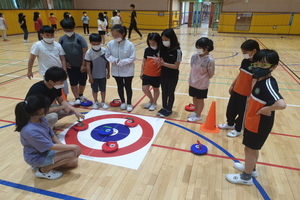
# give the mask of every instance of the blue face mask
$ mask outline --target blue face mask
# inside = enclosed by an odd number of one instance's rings
[[[259,78],[267,76],[271,71],[270,72],[270,68],[265,69],[261,68],[252,68],[252,70],[254,77],[255,78],[259,79]]]

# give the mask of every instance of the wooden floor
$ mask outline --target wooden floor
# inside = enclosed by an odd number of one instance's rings
[[[180,68],[180,78],[176,91],[176,98],[174,106],[174,113],[167,119],[138,170],[133,170],[121,167],[80,159],[79,167],[70,171],[65,171],[63,177],[54,181],[36,178],[34,174],[23,160],[22,149],[19,139],[19,133],[14,132],[14,109],[16,104],[24,98],[30,86],[43,78],[37,72],[36,62],[34,68],[34,79],[30,80],[25,77],[27,72],[27,62],[32,44],[37,41],[36,33],[30,34],[29,39],[31,43],[23,43],[21,35],[9,36],[9,42],[0,42],[0,144],[0,199],[31,199],[86,199],[92,200],[105,199],[121,199],[136,200],[147,199],[158,200],[193,199],[197,200],[270,199],[283,199],[287,200],[300,199],[300,125],[300,79],[300,36],[222,34],[206,29],[197,29],[198,34],[194,35],[194,29],[183,27],[176,30],[180,41],[183,54],[183,58]],[[207,133],[199,131],[200,123],[190,123],[186,121],[188,114],[184,109],[184,105],[190,103],[191,99],[188,95],[189,60],[192,54],[196,53],[194,46],[195,41],[202,36],[209,37],[214,41],[215,50],[211,53],[215,59],[216,67],[216,74],[212,79],[203,114],[204,123],[212,101],[216,101],[217,109],[217,123],[225,122],[225,112],[229,96],[228,91],[230,85],[238,73],[238,69],[242,59],[240,46],[245,39],[255,39],[260,43],[262,48],[268,48],[277,50],[282,61],[273,74],[279,84],[280,92],[289,106],[284,110],[277,112],[276,119],[272,132],[261,151],[257,168],[259,174],[255,185],[250,186],[236,185],[230,183],[225,180],[226,173],[239,173],[233,167],[232,157],[243,162],[244,156],[242,141],[242,136],[235,138],[228,138],[225,131],[221,130],[218,134]],[[143,105],[148,102],[141,90],[141,82],[139,78],[141,61],[146,45],[145,38],[139,41],[138,36],[134,31],[132,41],[136,47],[137,56],[133,89],[133,103],[135,107],[132,113],[156,117],[156,113],[143,109]],[[189,152],[189,147],[199,140],[209,148],[208,154],[204,156],[196,156]],[[66,128],[76,120],[75,116],[69,116],[59,121],[56,127],[57,134]],[[109,79],[107,85],[107,103],[116,97],[116,85],[114,79]],[[92,99],[91,90],[88,85],[84,95]],[[64,33],[60,31],[56,36],[56,41]],[[107,110],[120,112],[119,108],[110,108]],[[80,112],[88,112],[88,109],[80,108]],[[82,34],[82,29],[78,27],[77,32]],[[142,33],[146,36],[148,32],[143,29]],[[74,101],[71,94],[69,100]],[[110,35],[107,40],[113,39]]]

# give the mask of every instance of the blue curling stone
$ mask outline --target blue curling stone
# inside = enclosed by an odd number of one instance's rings
[[[91,101],[83,101],[81,104],[81,106],[87,107],[92,105],[94,103]]]
[[[98,129],[99,134],[103,136],[106,136],[112,134],[114,132],[112,127],[106,126],[105,126],[100,129]]]
[[[191,149],[192,153],[200,155],[206,154],[208,150],[208,148],[204,145],[202,143],[201,148],[200,150],[199,148],[199,144],[193,144],[191,147]]]

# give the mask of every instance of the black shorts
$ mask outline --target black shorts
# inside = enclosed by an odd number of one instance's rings
[[[67,72],[69,77],[70,85],[73,86],[77,86],[78,84],[82,86],[85,86],[86,84],[87,78],[87,74],[86,72],[82,73],[80,70],[80,67],[71,67],[71,69],[67,69]]]
[[[242,143],[247,147],[254,150],[260,150],[263,145],[265,142],[269,134],[269,132],[263,132],[255,133],[250,131],[245,128],[244,131],[243,137],[243,141]]]
[[[105,35],[106,31],[98,31],[99,35]]]
[[[142,85],[150,85],[155,88],[159,88],[160,86],[160,77],[156,77],[148,76],[143,74]]]
[[[197,89],[193,87],[189,86],[189,96],[194,97],[196,97],[198,99],[203,99],[207,98],[208,90],[208,89],[203,90]]]
[[[57,25],[55,24],[53,24],[51,25],[54,30],[58,29],[57,28]]]
[[[107,82],[106,78],[101,78],[103,79],[92,79],[94,80],[92,84],[91,85],[92,91],[93,93],[97,93],[98,91],[105,92],[106,92],[106,82]]]

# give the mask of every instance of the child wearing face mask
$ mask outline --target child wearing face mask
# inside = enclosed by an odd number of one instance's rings
[[[61,167],[67,168],[76,167],[78,163],[78,158],[81,153],[81,148],[77,145],[70,145],[62,144],[55,135],[51,128],[48,125],[47,121],[44,116],[48,111],[50,106],[50,102],[48,98],[42,95],[31,95],[26,98],[26,100],[17,104],[15,109],[16,123],[16,131],[20,132],[20,140],[23,147],[23,153],[25,162],[31,166],[31,170],[35,171],[35,175],[38,177],[52,180],[60,178],[64,173],[53,170],[54,168]]]
[[[190,63],[191,69],[189,79],[189,94],[193,99],[193,103],[195,107],[195,112],[189,115],[187,121],[193,122],[202,120],[201,114],[203,110],[204,106],[204,99],[207,98],[208,88],[210,83],[210,79],[213,77],[215,70],[215,63],[213,57],[209,54],[214,48],[213,41],[205,37],[201,37],[196,43],[195,46],[197,50],[197,54],[192,55]]]
[[[162,106],[163,108],[158,111],[157,115],[161,117],[166,117],[172,114],[172,110],[175,99],[175,89],[178,82],[179,74],[179,66],[182,59],[182,53],[180,49],[180,45],[178,41],[177,37],[173,29],[167,29],[162,32],[161,36],[162,42],[160,46],[160,60],[159,64],[161,67],[161,78],[162,100]]]
[[[34,27],[37,32],[38,40],[42,40],[43,39],[40,33],[40,30],[43,25],[43,23],[40,17],[40,13],[38,12],[34,12],[34,16],[33,19],[34,23]]]
[[[144,56],[141,68],[141,72],[140,77],[142,80],[142,89],[145,95],[149,98],[149,102],[143,106],[145,109],[149,109],[151,111],[155,110],[157,106],[157,100],[159,96],[160,92],[159,90],[160,84],[160,80],[161,68],[159,65],[159,46],[161,43],[161,38],[159,34],[157,33],[149,33],[147,38],[147,42],[148,46],[145,50],[144,52]],[[149,89],[151,85],[153,88],[153,97],[150,90]]]
[[[107,22],[106,31],[106,36],[109,36],[110,34],[108,28],[109,28],[108,23],[108,18],[106,10],[103,14],[103,15]]]
[[[83,12],[83,15],[81,19],[83,23],[84,36],[85,34],[86,36],[86,32],[89,36],[89,17],[88,17],[86,12]]]
[[[251,93],[251,89],[252,83],[256,79],[253,79],[253,75],[252,68],[251,64],[253,63],[253,56],[260,50],[259,45],[255,40],[249,39],[244,42],[241,46],[241,50],[244,58],[241,64],[240,71],[238,75],[232,84],[229,89],[230,98],[228,103],[226,113],[227,123],[217,125],[222,129],[233,129],[227,133],[227,137],[236,137],[241,135],[241,131],[243,127],[244,115],[246,107],[247,99]]]
[[[132,103],[132,80],[134,76],[134,66],[135,68],[134,62],[136,54],[134,45],[130,41],[125,38],[127,33],[126,27],[118,24],[113,26],[111,30],[114,40],[111,40],[107,45],[107,51],[105,56],[108,61],[112,63],[111,71],[112,75],[115,79],[117,84],[118,93],[122,103],[120,107],[123,111],[125,109],[129,112],[133,110]],[[124,87],[127,95],[127,105],[126,103],[124,95]]]
[[[97,19],[98,27],[98,32],[101,37],[101,41],[102,45],[105,45],[105,38],[106,28],[108,23],[102,12],[101,11],[98,15],[98,21]]]
[[[85,56],[85,59],[87,67],[87,71],[89,79],[90,84],[91,82],[92,93],[94,100],[93,109],[98,109],[100,105],[103,109],[107,109],[108,107],[109,106],[105,103],[106,91],[106,83],[108,78],[109,80],[110,76],[110,68],[109,63],[106,59],[105,57],[106,49],[102,47],[101,46],[101,36],[98,34],[92,33],[89,37],[89,42],[90,40],[91,47],[87,52]],[[101,95],[101,103],[99,104],[97,94],[100,89]]]
[[[245,116],[245,127],[243,135],[243,141],[245,156],[245,165],[237,161],[236,160],[233,167],[237,170],[243,172],[240,174],[226,174],[226,180],[232,183],[238,184],[253,185],[253,177],[257,177],[258,173],[256,169],[256,165],[259,155],[259,151],[262,147],[267,139],[268,136],[272,129],[274,123],[275,113],[276,110],[281,110],[286,108],[286,104],[279,91],[278,85],[275,78],[270,73],[275,70],[279,62],[279,57],[276,51],[267,49],[264,49],[257,52],[253,57],[253,70],[252,68],[253,75],[256,79],[252,88],[248,103],[248,107]]]
[[[0,30],[2,31],[2,35],[3,39],[4,42],[9,41],[7,38],[6,33],[7,28],[8,30],[8,26],[5,19],[4,18],[4,14],[2,13],[0,13]]]
[[[56,33],[57,31],[57,19],[52,12],[51,14],[50,12],[49,22],[50,20],[51,26],[54,30]]]

